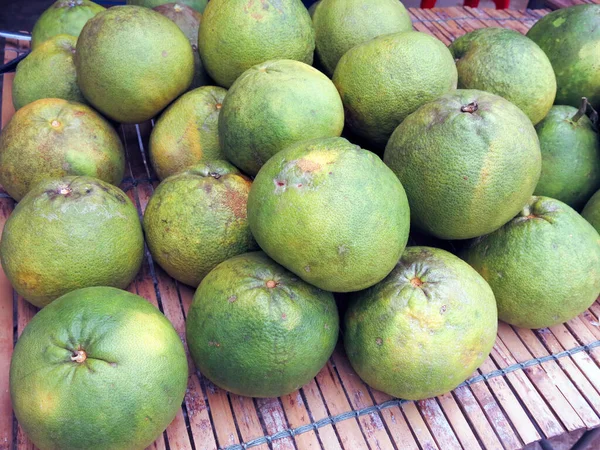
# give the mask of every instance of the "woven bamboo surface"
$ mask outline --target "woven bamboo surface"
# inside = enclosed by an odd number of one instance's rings
[[[497,341],[491,355],[469,380],[452,392],[436,398],[415,402],[394,399],[365,385],[352,370],[340,345],[320,374],[298,391],[280,398],[254,399],[230,394],[216,387],[195,370],[191,359],[188,390],[180,412],[165,432],[150,448],[158,450],[229,449],[251,448],[284,450],[325,449],[339,450],[372,449],[517,449],[534,442],[577,430],[600,426],[600,305],[597,301],[587,312],[565,324],[537,331],[519,329],[500,323]],[[16,294],[0,268],[0,450],[30,450],[34,449],[13,417],[8,389],[9,362],[14,342],[37,310]],[[416,29],[436,36],[447,44],[467,31],[487,26],[500,26],[524,32],[549,10],[523,11],[457,8],[410,10]],[[142,296],[162,310],[185,341],[184,322],[193,294],[190,288],[177,283],[152,262],[148,252],[144,266],[129,290]],[[136,126],[122,126],[119,131],[125,143],[128,160],[128,171],[122,187],[142,213],[157,183],[147,158],[147,142],[152,123]],[[12,74],[5,75],[1,118],[3,127],[12,114],[11,97]],[[13,200],[0,191],[0,230],[14,206]],[[25,43],[7,42],[5,60],[14,59]]]

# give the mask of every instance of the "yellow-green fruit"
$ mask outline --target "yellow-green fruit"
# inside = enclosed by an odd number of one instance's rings
[[[220,264],[207,275],[195,293],[186,324],[187,341],[194,362],[203,375],[220,387],[239,395],[258,397],[277,397],[291,393],[310,381],[326,363],[333,351],[338,337],[339,318],[333,295],[302,281],[259,251],[234,257]]]
[[[550,60],[537,44],[517,31],[500,28],[489,27],[467,33],[453,42],[449,48],[455,58],[458,72],[458,89],[476,89],[489,92],[501,96],[516,105],[527,115],[534,125],[541,121],[546,115],[554,102],[556,94],[556,80]]]
[[[384,161],[396,174],[404,186],[410,204],[412,224],[421,231],[442,239],[468,239],[494,231],[514,217],[528,201],[539,180],[541,168],[541,154],[536,131],[527,116],[513,104],[501,97],[479,90],[455,90],[425,105],[409,116],[395,130],[385,149]]]
[[[381,282],[369,289],[353,295],[345,316],[344,343],[349,360],[360,377],[371,386],[390,395],[409,400],[419,400],[443,394],[453,389],[473,373],[490,353],[496,338],[497,322],[496,304],[492,290],[483,278],[467,264],[447,251],[429,247],[408,247],[392,272]]]
[[[582,212],[582,216],[600,233],[600,191],[597,191],[591,198],[585,206]]]
[[[118,188],[95,178],[83,176],[78,177],[68,176],[38,183],[18,204],[6,222],[0,243],[0,261],[7,276],[15,290],[22,296],[36,306],[43,307],[62,295],[80,288],[94,286],[109,286],[124,288],[133,280],[141,265],[144,251],[143,233],[136,209],[124,192]]]
[[[18,110],[0,134],[0,183],[15,200],[20,200],[32,188],[42,180],[70,175],[82,175],[94,177],[115,185],[120,183],[124,174],[125,158],[123,147],[118,135],[109,122],[89,107],[82,104],[54,98],[49,98],[35,101]]]
[[[168,3],[152,8],[163,15],[175,22],[186,36],[191,44],[194,54],[194,65],[195,67],[194,78],[190,87],[191,89],[210,84],[212,84],[210,79],[202,64],[198,51],[197,42],[198,44],[198,32],[202,16],[201,13],[184,4],[176,3]]]
[[[583,112],[579,112],[576,108],[564,105],[557,105],[552,107],[548,114],[536,127],[542,154],[542,170],[540,179],[534,192],[535,195],[550,197],[561,201],[578,210],[583,206],[600,186],[600,136],[594,131],[592,122]]]
[[[251,67],[272,59],[290,59],[312,64],[315,44],[314,33],[310,16],[300,0],[269,1],[265,0],[248,1],[244,0],[211,0],[206,7],[200,26],[198,44],[201,59],[210,76],[221,86],[228,87],[245,71]]]
[[[202,161],[225,159],[219,144],[218,133],[218,121],[221,107],[227,91],[223,88],[212,86],[205,86],[189,92],[180,97],[161,115],[154,128],[150,137],[149,150],[151,163],[156,173],[161,180]]]
[[[149,202],[144,215],[144,227],[147,243],[154,260],[172,277],[186,284],[196,287],[211,269],[223,261],[233,256],[255,249],[256,244],[248,227],[246,205],[251,182],[234,167],[224,161],[213,161],[194,166],[185,171],[164,180],[157,188]]]
[[[512,325],[528,328],[544,328],[565,322],[585,311],[600,295],[600,235],[591,225],[569,206],[557,200],[546,197],[532,197],[527,204],[517,216],[497,231],[477,239],[463,252],[462,257],[485,278],[494,292],[497,301],[499,318]]]
[[[194,60],[192,48],[187,38],[175,23],[164,16],[148,8],[133,6],[117,6],[100,13],[87,23],[78,39],[75,60],[79,87],[87,100],[98,110],[116,121],[124,123],[138,123],[151,119],[189,87],[194,75]]]
[[[154,8],[161,5],[168,4],[172,2],[172,0],[128,0],[125,2],[129,5],[133,5],[142,6],[150,8]],[[177,3],[193,8],[196,12],[202,13],[207,5],[208,0],[178,0]]]
[[[393,268],[403,251],[407,241],[410,221],[408,204],[403,187],[395,175],[374,153],[364,150],[342,138],[325,138],[299,142],[274,155],[261,169],[253,183],[248,200],[248,216],[251,230],[260,247],[273,259],[306,281],[322,289],[337,292],[346,292],[364,289],[382,280]]]
[[[34,49],[43,42],[56,35],[65,34],[77,37],[88,20],[100,12],[105,11],[104,7],[88,0],[58,0],[46,10],[42,14],[36,22],[33,28],[32,33],[31,47]]]
[[[83,103],[85,100],[77,84],[75,66],[73,61],[77,39],[78,38],[64,34],[55,36],[36,47],[17,67],[12,90],[13,104],[16,110],[36,100],[47,98],[56,98]]]
[[[344,125],[344,114],[342,102],[334,85],[325,75],[307,64],[291,60],[273,60],[254,66],[242,74],[231,87],[223,103],[223,108],[218,122],[220,143],[226,157],[235,165],[247,174],[254,176],[268,159],[278,152],[295,143],[310,139],[340,136]]]
[[[313,14],[313,23],[316,35],[316,51],[327,73],[332,75],[340,58],[350,49],[381,35],[412,30],[412,23],[409,15],[402,3],[397,0],[322,0]]]
[[[38,313],[25,328],[15,347],[10,367],[10,389],[12,404],[19,424],[39,450],[143,450],[159,437],[180,409],[187,388],[188,368],[184,347],[174,328],[158,309],[139,296],[110,287],[90,287],[66,294]]]
[[[352,131],[379,146],[383,146],[397,126],[410,114],[424,104],[456,88],[457,84],[457,71],[451,53],[441,41],[425,33],[409,31],[381,36],[354,47],[345,53],[338,63],[333,76],[333,81],[340,93],[346,111],[346,121]]]

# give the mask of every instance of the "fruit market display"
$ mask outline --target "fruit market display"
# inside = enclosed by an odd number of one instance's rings
[[[339,339],[355,372],[370,386],[394,397],[417,401],[449,392],[470,376],[490,355],[499,321],[533,330],[566,322],[586,310],[600,295],[600,144],[596,111],[600,106],[600,5],[574,6],[545,15],[526,35],[493,27],[470,32],[449,45],[413,29],[406,9],[396,0],[320,0],[309,12],[300,0],[190,0],[178,3],[155,0],[135,0],[106,9],[87,0],[58,0],[43,13],[33,29],[32,51],[18,66],[12,95],[16,113],[0,133],[0,184],[17,203],[4,228],[0,242],[1,267],[19,295],[40,309],[18,339],[11,362],[10,391],[16,418],[39,450],[145,449],[174,419],[186,391],[188,364],[182,338],[196,369],[217,386],[243,396],[278,398],[307,384],[325,366]],[[141,297],[125,291],[140,271],[145,253],[174,279],[195,289],[184,333],[179,336],[161,312]],[[157,179],[142,217],[120,185],[125,175],[125,149],[119,124],[136,124],[152,120],[148,164]],[[435,244],[416,245],[424,236]]]

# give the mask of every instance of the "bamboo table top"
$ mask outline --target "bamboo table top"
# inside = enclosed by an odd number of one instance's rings
[[[577,430],[600,426],[600,304],[597,300],[585,313],[563,325],[535,331],[516,328],[500,323],[497,341],[491,355],[471,378],[452,392],[436,398],[415,402],[394,399],[365,385],[353,371],[340,346],[320,373],[299,391],[280,398],[254,399],[230,394],[216,387],[195,370],[191,359],[188,390],[182,407],[172,424],[150,448],[157,450],[241,449],[246,448],[287,450],[324,449],[340,450],[371,449],[517,449],[534,442]],[[13,417],[8,389],[9,364],[14,342],[37,310],[17,295],[0,269],[0,450],[29,450],[34,449]],[[468,31],[487,26],[500,26],[524,32],[549,10],[523,11],[456,8],[410,10],[416,29],[436,36],[446,44]],[[144,266],[129,290],[142,296],[161,309],[185,340],[184,321],[194,293],[191,288],[175,283],[147,255]],[[146,150],[151,123],[119,127],[128,156],[128,171],[122,186],[142,214],[157,182],[148,161]],[[13,113],[10,90],[13,74],[4,75],[1,123],[5,124]],[[14,201],[0,190],[0,229],[14,207]],[[25,43],[7,42],[4,60],[10,60],[25,49]]]

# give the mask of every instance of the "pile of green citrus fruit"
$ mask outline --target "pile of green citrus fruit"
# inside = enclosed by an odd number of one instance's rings
[[[159,0],[135,0],[108,10],[87,0],[58,0],[40,18],[33,31],[32,52],[18,65],[12,95],[17,111],[0,135],[0,184],[18,203],[7,221],[0,242],[0,262],[17,293],[41,309],[14,347],[9,386],[17,419],[37,447],[45,449],[143,449],[159,436],[177,413],[186,389],[188,364],[182,343],[169,321],[151,304],[125,291],[141,269],[145,242],[154,261],[176,280],[197,289],[187,317],[187,344],[195,366],[213,383],[236,394],[266,398],[288,394],[310,381],[331,357],[340,332],[351,365],[367,384],[396,397],[419,400],[447,392],[463,382],[488,356],[495,341],[498,319],[519,327],[542,328],[568,321],[587,309],[600,295],[600,140],[594,110],[600,109],[600,5],[575,6],[545,15],[526,35],[496,27],[476,30],[458,38],[448,47],[435,37],[413,30],[407,11],[398,0],[321,0],[308,11],[300,1],[190,0],[174,4]],[[148,158],[159,181],[141,219],[128,194],[117,187],[125,175],[125,150],[116,125],[140,123],[154,118]],[[407,245],[411,233],[464,242],[457,254],[433,247]],[[346,312],[340,319],[333,293],[345,293]]]

